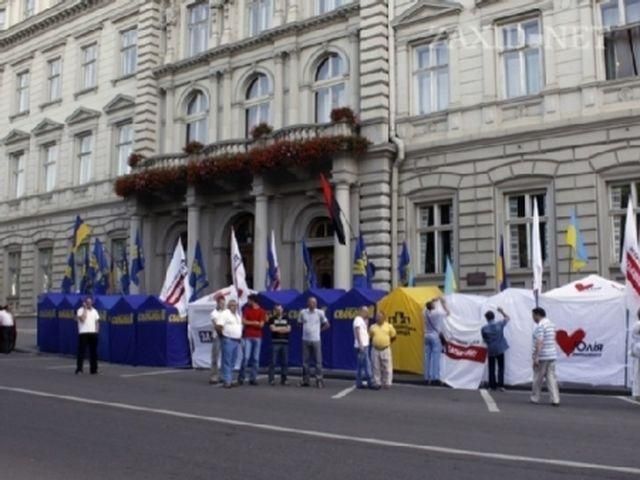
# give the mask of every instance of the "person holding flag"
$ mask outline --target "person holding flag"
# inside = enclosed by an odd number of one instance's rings
[[[137,286],[140,286],[139,274],[144,270],[145,266],[145,259],[144,257],[142,243],[139,230],[136,233],[134,250],[132,256],[131,266],[130,273],[130,279],[133,284]]]
[[[189,301],[191,302],[195,301],[202,292],[205,289],[209,286],[200,245],[199,240],[196,243],[194,256],[189,277],[189,283],[191,290],[191,295]]]
[[[444,319],[451,314],[444,297],[426,302],[426,309],[424,315],[424,379],[427,384],[437,385],[440,384],[440,363],[443,345],[443,337]],[[436,309],[436,305],[439,301],[444,313]]]
[[[275,235],[272,229],[267,251],[267,260],[268,266],[265,285],[267,291],[276,291],[280,289],[280,272],[276,250],[275,245]]]

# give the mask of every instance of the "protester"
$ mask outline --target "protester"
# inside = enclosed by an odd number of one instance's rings
[[[495,321],[495,314],[491,311],[485,312],[485,317],[487,321],[487,325],[483,326],[481,330],[481,334],[484,341],[487,345],[488,355],[489,379],[489,386],[491,390],[499,389],[504,392],[504,354],[509,347],[504,335],[504,329],[510,319],[503,309],[498,306],[497,311],[503,316],[503,320],[499,321]],[[496,382],[496,363],[498,370],[498,377]]]
[[[269,371],[269,385],[275,385],[275,368],[279,364],[281,377],[280,384],[284,386],[288,384],[287,378],[288,368],[289,335],[291,331],[291,327],[289,321],[284,315],[284,311],[282,305],[278,304],[274,308],[274,314],[269,320],[269,328],[271,332],[272,346],[272,353]]]
[[[632,395],[636,401],[640,401],[640,308],[637,313],[637,320],[632,328],[632,337],[631,354],[633,359]]]
[[[555,366],[557,356],[556,347],[556,329],[554,324],[546,317],[546,313],[544,309],[537,307],[532,310],[533,321],[536,323],[533,334],[533,377],[531,403],[540,403],[540,395],[543,381],[546,379],[547,388],[551,398],[551,404],[558,407],[560,402]]]
[[[211,313],[210,317],[213,325],[212,334],[211,363],[211,371],[209,381],[210,384],[214,385],[219,382],[219,371],[220,349],[220,340],[216,331],[217,320],[221,314],[225,309],[225,297],[221,295],[216,296],[216,308]]]
[[[239,351],[242,335],[242,319],[237,310],[237,301],[231,298],[227,305],[227,309],[221,312],[216,321],[216,329],[218,334],[222,341],[222,373],[221,371],[224,388],[232,388],[233,371]]]
[[[314,361],[316,377],[316,387],[320,388],[324,387],[322,364],[321,331],[328,329],[330,325],[323,311],[317,308],[317,301],[315,297],[309,297],[306,309],[301,310],[297,321],[303,326],[302,338],[303,344],[303,378],[300,386],[309,387],[311,361]]]
[[[8,305],[0,306],[0,353],[8,354],[13,350],[15,341],[14,339],[15,325],[14,320]]]
[[[249,384],[256,386],[259,364],[262,334],[263,327],[266,322],[266,312],[259,306],[256,295],[249,295],[248,300],[248,306],[244,310],[242,315],[244,328],[243,335],[243,357],[238,379],[239,384],[243,385],[247,370],[249,371]]]
[[[426,383],[435,385],[440,384],[440,362],[443,345],[443,334],[444,320],[450,313],[444,297],[427,302],[424,317],[424,378]],[[436,309],[437,302],[441,304],[444,313]]]
[[[373,347],[372,352],[373,373],[375,389],[381,386],[387,390],[392,385],[393,373],[393,367],[391,345],[396,340],[396,332],[394,327],[387,321],[383,312],[378,312],[376,316],[376,323],[370,327],[369,333],[371,338],[371,342]]]
[[[90,373],[94,375],[98,373],[98,359],[97,352],[99,325],[99,315],[97,311],[93,306],[93,301],[92,297],[88,296],[84,299],[82,307],[77,310],[78,336],[78,341],[77,364],[75,374],[83,373],[83,367],[85,351],[87,347],[89,348],[90,368]]]
[[[355,352],[357,357],[356,378],[356,388],[361,389],[366,387],[363,384],[363,380],[366,381],[368,387],[373,388],[371,369],[371,362],[369,352],[369,346],[370,342],[368,330],[369,314],[369,310],[367,306],[362,306],[359,311],[359,315],[355,317],[353,322],[354,344]]]

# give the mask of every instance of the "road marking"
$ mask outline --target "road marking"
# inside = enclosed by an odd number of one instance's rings
[[[546,465],[575,469],[621,473],[640,475],[640,468],[635,467],[597,464],[577,461],[526,456],[452,448],[433,445],[418,444],[355,436],[266,424],[254,423],[218,417],[206,416],[171,410],[161,409],[123,403],[102,401],[93,399],[6,386],[0,386],[0,391],[10,392],[51,399],[64,400],[77,403],[110,407],[115,409],[156,414],[178,418],[203,421],[230,426],[242,427],[272,432],[292,434],[309,437],[410,450],[500,461]]]
[[[633,404],[637,406],[640,406],[640,401],[634,400],[633,398],[621,396],[619,396],[615,397],[623,401]]]
[[[499,413],[500,411],[496,403],[490,394],[486,389],[480,389],[480,394],[485,402],[490,413]]]
[[[56,366],[52,366],[44,367],[48,370],[67,369],[77,367],[74,365],[58,365]]]
[[[339,399],[344,397],[348,395],[356,389],[355,385],[350,387],[345,389],[336,394],[331,397],[333,399]]]
[[[178,373],[182,373],[186,371],[191,371],[188,369],[173,369],[169,370],[160,370],[148,372],[135,373],[131,374],[123,374],[119,377],[125,378],[129,378],[145,376],[151,376],[169,374]]]

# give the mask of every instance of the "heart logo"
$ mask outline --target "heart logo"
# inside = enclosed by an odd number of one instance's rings
[[[568,356],[570,356],[581,342],[582,342],[586,335],[585,331],[581,329],[577,329],[570,336],[567,331],[563,330],[558,330],[556,334],[556,341],[564,353]]]
[[[595,285],[591,284],[587,284],[577,283],[576,282],[575,287],[577,291],[582,292],[591,289]]]

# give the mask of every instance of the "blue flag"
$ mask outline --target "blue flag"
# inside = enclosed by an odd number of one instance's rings
[[[73,250],[72,250],[69,255],[62,282],[61,287],[62,293],[68,294],[73,293],[73,288],[75,284],[75,256]]]
[[[95,275],[94,288],[94,294],[98,295],[102,295],[106,294],[109,288],[109,267],[102,242],[98,239],[95,239],[94,248],[92,258],[92,265],[96,273]]]
[[[138,275],[144,270],[145,266],[145,259],[144,259],[142,243],[139,231],[136,231],[136,234],[134,250],[132,254],[131,271],[131,281],[138,287],[140,282]]]
[[[267,274],[265,280],[265,286],[267,291],[276,291],[280,289],[280,272],[276,250],[275,245],[275,235],[272,229],[270,239],[268,240],[267,257],[267,265],[268,263]]]
[[[411,267],[411,260],[406,240],[403,243],[401,252],[399,257],[398,266],[399,280],[402,285],[411,287],[415,286],[415,281]]]
[[[368,261],[365,243],[362,234],[360,234],[355,248],[352,283],[354,288],[371,288],[373,277],[375,274],[375,268],[372,263]]]
[[[130,289],[130,280],[128,262],[126,247],[121,249],[121,253],[120,258],[117,262],[117,267],[119,271],[120,277],[120,288],[121,294],[125,295],[129,295]]]
[[[191,288],[191,295],[190,302],[196,300],[201,292],[209,286],[209,283],[207,279],[202,253],[199,241],[197,241],[195,249],[194,258],[191,266],[191,270],[189,276],[189,284]]]
[[[305,239],[303,239],[302,244],[303,257],[305,269],[305,287],[308,289],[317,287],[317,279],[315,271],[313,265],[310,253],[307,247]]]
[[[93,277],[95,270],[91,266],[91,264],[88,246],[85,246],[85,252],[83,266],[82,271],[82,275],[79,288],[79,292],[84,295],[92,293],[93,287]]]

